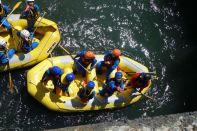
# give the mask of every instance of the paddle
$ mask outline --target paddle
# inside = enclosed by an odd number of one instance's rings
[[[36,27],[33,32],[34,33],[32,33],[34,37],[35,32],[37,29],[39,25],[44,17],[46,13],[45,11],[37,25],[36,26]]]
[[[56,42],[54,42],[51,47],[47,50],[47,53],[49,53],[51,59],[52,65],[53,67],[54,63],[53,65],[52,53],[53,49],[54,50],[58,43]]]
[[[14,92],[14,86],[11,75],[9,61],[8,63],[8,70],[9,74],[8,72],[9,78],[9,89],[12,95]]]
[[[69,51],[65,49],[62,45],[58,45],[68,54],[69,54],[74,61],[75,62],[79,64],[83,69],[89,73],[92,73],[88,70],[80,63],[73,57]]]
[[[8,18],[9,18],[12,13],[21,5],[22,1],[20,1],[16,3],[12,10],[7,16],[1,24],[0,27],[1,27],[6,20]]]
[[[155,99],[150,96],[148,96],[140,92],[135,88],[133,88],[137,91],[136,94],[134,93],[131,94],[133,95],[137,95],[135,96],[141,95],[147,98],[152,100],[153,102],[154,100]]]

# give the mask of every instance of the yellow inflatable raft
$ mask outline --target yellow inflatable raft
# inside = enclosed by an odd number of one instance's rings
[[[3,37],[7,42],[8,48],[13,48],[17,51],[15,55],[9,60],[9,67],[7,63],[7,65],[1,65],[0,68],[0,72],[8,70],[8,68],[11,69],[21,68],[36,64],[37,63],[45,59],[49,56],[50,53],[58,43],[60,40],[60,34],[56,23],[47,19],[43,18],[40,17],[35,24],[35,28],[37,28],[35,34],[34,40],[32,41],[35,41],[39,43],[38,47],[37,47],[30,52],[29,53],[25,53],[20,50],[19,39],[16,34],[17,32],[27,27],[27,20],[23,19],[19,19],[19,14],[14,14],[16,15],[11,15],[11,16],[8,20],[12,26],[13,37],[11,37],[8,31],[3,31],[3,27],[0,28],[1,32],[0,33],[0,37]]]
[[[61,80],[63,83],[63,79],[67,73],[73,72],[72,67],[74,63],[70,56],[60,56],[58,57],[48,58],[37,65],[28,71],[27,78],[27,89],[31,96],[32,96],[49,109],[56,111],[65,112],[72,112],[85,111],[105,109],[114,108],[118,108],[126,106],[134,103],[138,101],[143,95],[134,96],[130,96],[133,89],[132,87],[129,87],[121,93],[115,92],[112,96],[108,97],[103,97],[99,95],[98,90],[102,89],[105,78],[105,73],[100,74],[102,75],[97,75],[95,69],[94,69],[88,74],[84,77],[80,74],[75,74],[75,79],[72,83],[71,88],[72,94],[69,98],[68,96],[54,94],[53,91],[54,87],[51,80],[45,83],[41,82],[42,77],[46,70],[53,66],[58,66],[64,70],[64,74],[62,75]],[[122,56],[120,59],[120,63],[119,68],[125,71],[123,72],[125,80],[126,79],[132,78],[124,72],[148,72],[147,68],[141,64],[127,57]],[[96,96],[90,100],[89,100],[87,104],[82,103],[77,95],[77,93],[81,87],[81,83],[90,80],[94,80],[96,87],[95,85]],[[151,83],[147,87],[142,90],[142,94],[146,93],[150,87]],[[103,60],[103,55],[97,55],[96,58],[98,61]],[[114,77],[115,71],[113,71],[110,77]]]

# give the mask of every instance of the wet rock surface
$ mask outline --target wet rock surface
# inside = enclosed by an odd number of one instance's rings
[[[133,120],[129,120],[125,122],[111,122],[88,125],[84,125],[80,126],[69,127],[58,129],[52,129],[49,131],[65,131],[63,130],[72,131],[96,131],[100,131],[104,130],[111,131],[197,131],[197,111],[193,112],[184,113],[169,115],[163,116],[151,117],[141,118]]]

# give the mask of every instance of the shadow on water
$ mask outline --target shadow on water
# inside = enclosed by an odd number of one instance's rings
[[[87,112],[65,113],[60,113],[52,111],[50,111],[28,94],[26,84],[26,77],[25,79],[27,69],[26,67],[26,71],[22,70],[12,71],[12,76],[15,87],[15,91],[14,94],[10,94],[10,93],[7,86],[7,72],[1,74],[4,74],[0,76],[1,82],[1,86],[0,88],[2,89],[0,93],[0,129],[5,129],[32,130],[39,130],[48,129],[59,128],[78,125],[89,124],[97,123],[105,121],[111,121],[114,119],[125,121],[126,119],[122,113],[121,112],[126,109],[118,110],[108,110]],[[117,113],[119,115],[113,115]]]

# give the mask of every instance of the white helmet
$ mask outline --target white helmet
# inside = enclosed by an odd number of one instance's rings
[[[26,4],[29,2],[34,2],[34,0],[26,0]]]
[[[6,47],[6,41],[4,39],[0,38],[0,45],[1,49],[2,47]]]
[[[22,38],[27,39],[29,38],[30,34],[31,33],[27,30],[25,29],[23,30],[22,30],[20,34]]]

